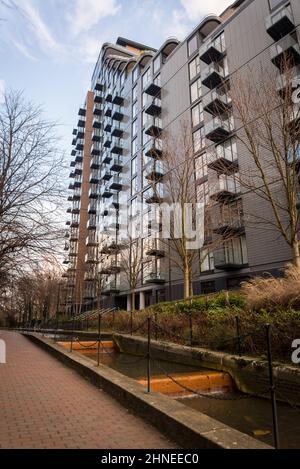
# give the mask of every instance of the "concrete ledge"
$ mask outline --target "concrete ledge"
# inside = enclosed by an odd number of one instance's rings
[[[223,352],[219,352],[193,347],[184,346],[161,341],[152,341],[151,348],[151,353],[154,358],[168,360],[182,364],[212,369],[229,373],[234,380],[239,390],[246,393],[254,395],[266,392],[269,387],[268,362],[258,358],[246,356],[241,357]],[[278,400],[285,401],[289,401],[300,406],[300,367],[295,366],[283,365],[274,363],[274,375],[278,392]],[[121,351],[139,356],[144,356],[147,352],[147,340],[142,337],[133,337],[128,335],[114,334],[113,338]]]
[[[25,336],[33,342],[52,354],[56,358],[76,371],[116,399],[122,404],[155,426],[169,438],[176,442],[183,448],[193,449],[197,448],[206,449],[272,449],[271,447],[257,440],[203,414],[196,412],[180,403],[161,394],[148,394],[142,385],[118,372],[103,365],[97,367],[88,359],[75,352],[71,353],[61,348],[47,339],[33,333],[26,333]]]
[[[64,329],[44,329],[40,330],[30,329],[15,329],[15,331],[20,333],[27,332],[31,333],[48,334],[54,335],[57,334],[61,335],[70,336],[72,335],[72,330]],[[74,336],[82,338],[93,339],[98,339],[98,334],[97,332],[74,330]],[[108,339],[112,338],[112,333],[108,332],[101,332],[101,337],[104,339]]]

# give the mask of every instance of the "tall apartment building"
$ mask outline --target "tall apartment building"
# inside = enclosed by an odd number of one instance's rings
[[[183,42],[171,37],[157,50],[120,37],[115,44],[104,44],[95,68],[85,106],[79,110],[78,126],[74,133],[74,145],[70,188],[73,192],[69,199],[73,205],[68,211],[73,215],[67,235],[69,301],[91,301],[97,299],[99,291],[105,302],[124,308],[130,308],[130,283],[121,261],[123,245],[119,215],[122,207],[130,207],[130,216],[151,231],[151,204],[165,197],[162,131],[177,132],[183,118],[190,122],[195,156],[195,186],[198,194],[203,193],[203,186],[214,204],[215,218],[212,233],[221,237],[225,226],[236,234],[219,248],[211,251],[196,270],[193,280],[195,293],[205,293],[237,287],[243,279],[266,272],[277,273],[291,258],[290,248],[273,231],[255,229],[244,224],[243,215],[255,202],[252,194],[242,195],[238,182],[237,173],[247,157],[237,138],[230,97],[230,85],[232,74],[244,67],[266,65],[280,69],[281,58],[286,51],[294,58],[295,73],[300,75],[300,48],[299,44],[300,0],[237,0],[220,17],[212,15],[204,19]],[[147,238],[140,240],[143,259],[141,271],[136,289],[136,306],[141,308],[159,301],[182,298],[183,292],[182,272],[171,264],[164,247]],[[222,200],[222,207],[227,204],[234,208],[235,218],[226,221],[217,207],[218,200]],[[157,181],[155,194],[151,183],[156,177]]]

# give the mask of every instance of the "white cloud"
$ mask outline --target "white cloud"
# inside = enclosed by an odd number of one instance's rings
[[[17,41],[13,39],[11,39],[11,41],[13,44],[19,51],[23,55],[27,58],[33,61],[37,61],[37,58],[33,56],[27,46],[23,43]]]
[[[98,58],[101,47],[103,42],[96,38],[90,37],[86,37],[86,38],[81,40],[80,43],[81,43],[79,47],[80,56],[81,56],[84,62],[95,64]]]
[[[30,0],[18,0],[18,6],[20,6],[23,14],[26,18],[29,26],[37,40],[39,45],[41,49],[47,52],[59,52],[60,46],[53,36],[50,30],[46,24],[41,17],[38,11],[35,9]]]
[[[181,3],[190,21],[196,21],[200,19],[204,16],[210,13],[213,13],[218,15],[222,13],[229,5],[233,3],[233,0],[211,0],[207,1],[195,0],[180,0]]]
[[[5,86],[5,81],[1,79],[0,80],[0,104],[2,104],[4,100]]]
[[[116,15],[119,11],[121,7],[117,2],[117,0],[77,0],[73,11],[68,14],[68,19],[71,24],[71,32],[76,35],[79,35],[80,33],[88,31],[94,26],[102,19],[107,17]]]

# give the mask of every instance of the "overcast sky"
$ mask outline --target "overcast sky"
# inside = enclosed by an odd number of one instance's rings
[[[71,148],[71,132],[76,120],[76,113],[88,89],[93,68],[103,42],[115,42],[119,35],[158,48],[169,35],[183,39],[202,18],[209,13],[219,14],[234,0],[51,0],[0,0],[0,96],[5,88],[24,90],[25,96],[38,104],[42,104],[48,117],[61,122],[62,144],[69,155]]]

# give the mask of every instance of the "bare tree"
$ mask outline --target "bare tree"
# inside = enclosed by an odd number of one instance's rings
[[[7,92],[4,97],[4,101],[0,108],[0,281],[2,286],[12,272],[30,264],[37,259],[54,254],[58,245],[58,238],[63,235],[58,222],[60,212],[58,202],[62,193],[60,184],[62,171],[62,154],[58,150],[58,139],[56,135],[56,123],[45,120],[41,109],[25,101],[21,93],[17,92]]]
[[[247,214],[247,222],[251,224],[255,223],[256,228],[273,230],[280,235],[291,249],[294,263],[300,268],[299,235],[299,190],[300,136],[300,111],[297,87],[300,83],[294,80],[293,64],[289,57],[285,57],[281,63],[280,76],[274,71],[262,67],[259,71],[250,69],[243,73],[236,74],[232,80],[231,95],[235,124],[238,129],[237,138],[245,152],[245,156],[240,166],[238,176],[243,192],[252,194],[266,206],[265,210],[250,210]]]
[[[131,238],[123,247],[120,251],[121,268],[125,276],[129,286],[131,297],[131,311],[135,313],[136,306],[135,297],[137,288],[140,283],[142,279],[143,265],[144,260],[143,247],[143,242],[141,236],[136,238]]]
[[[182,271],[184,280],[184,298],[193,297],[193,279],[196,273],[200,275],[200,267],[204,262],[211,252],[223,246],[224,242],[235,236],[234,232],[230,230],[223,232],[221,236],[216,236],[213,232],[213,220],[212,213],[225,205],[221,201],[215,202],[210,198],[210,188],[208,183],[197,179],[197,174],[200,173],[207,176],[207,158],[204,141],[194,142],[190,121],[182,120],[176,133],[173,129],[162,136],[162,151],[161,160],[154,160],[152,186],[156,201],[164,202],[163,206],[173,208],[173,214],[170,214],[168,231],[167,236],[163,228],[158,241],[166,246],[165,255],[169,260],[171,268],[175,266]],[[160,171],[163,175],[163,195],[157,190],[160,180],[157,176]],[[167,221],[163,208],[161,221]],[[158,164],[162,169],[158,172]]]

